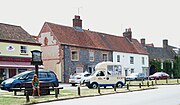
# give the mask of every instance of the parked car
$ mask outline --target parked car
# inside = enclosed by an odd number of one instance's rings
[[[128,81],[133,80],[143,80],[147,78],[144,73],[132,73],[128,76],[126,76],[126,80],[130,80]]]
[[[169,78],[169,75],[167,73],[163,72],[158,72],[154,73],[154,74],[149,76],[149,79],[165,79]]]
[[[71,86],[75,86],[75,84],[84,84],[84,78],[90,76],[91,74],[87,72],[83,72],[85,73],[78,73],[74,75],[70,76],[69,83],[73,85]]]
[[[9,90],[11,88],[16,88],[21,87],[23,83],[29,82],[32,81],[33,77],[35,73],[35,70],[31,71],[26,71],[16,75],[11,78],[8,79],[3,81],[1,84],[1,89],[4,90]],[[58,79],[56,75],[53,71],[45,70],[39,70],[38,76],[39,74],[39,80],[41,81],[45,81],[50,82],[52,83],[52,87],[58,87],[59,85]]]

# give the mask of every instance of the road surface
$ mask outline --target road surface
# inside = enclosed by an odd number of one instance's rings
[[[42,103],[38,105],[180,105],[180,85],[167,85],[165,86],[158,86],[159,88],[157,89],[141,91],[125,93],[120,93],[109,95],[100,96],[84,98],[75,99],[60,101],[51,102],[47,103]]]

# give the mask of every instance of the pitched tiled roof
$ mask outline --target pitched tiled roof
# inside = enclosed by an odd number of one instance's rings
[[[170,60],[174,59],[174,58],[176,54],[172,49],[158,47],[146,46],[146,48],[149,54],[150,59],[153,59],[164,60],[162,61],[166,60]]]
[[[83,30],[77,31],[78,29],[73,28],[75,27],[70,27],[56,24],[47,22],[45,24],[49,26],[50,29],[55,36],[59,41],[60,43],[65,44],[78,46],[83,47],[87,47],[101,49],[110,50],[120,52],[132,53],[143,54],[148,54],[147,52],[142,46],[136,39],[132,39],[132,42],[130,42],[124,37],[107,34],[98,32],[95,32],[87,30]]]
[[[14,41],[19,42],[31,43],[35,43],[36,45],[37,41],[34,39],[36,38],[34,38],[21,27],[19,26],[12,25],[1,23],[0,24],[0,40]]]

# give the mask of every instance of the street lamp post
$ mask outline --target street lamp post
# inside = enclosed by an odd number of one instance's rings
[[[42,52],[37,50],[33,50],[32,52],[31,50],[32,55],[32,59],[31,64],[34,65],[35,65],[35,73],[37,76],[38,78],[38,65],[42,65],[43,64],[42,59]]]

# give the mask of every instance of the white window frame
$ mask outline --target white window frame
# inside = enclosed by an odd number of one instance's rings
[[[120,55],[117,55],[117,62],[120,62]]]
[[[134,57],[132,56],[130,56],[130,64],[134,64]]]
[[[75,50],[72,50],[71,53],[71,57],[71,61],[79,61],[79,51]],[[77,53],[77,58],[76,56],[75,60],[72,53],[75,52]]]
[[[133,67],[131,70],[131,73],[134,73],[135,72]]]
[[[145,57],[142,57],[142,65],[145,65]]]
[[[27,46],[22,46],[20,46],[20,53],[23,54],[27,54],[28,53],[28,49]],[[25,48],[23,49],[22,47],[23,47]]]
[[[76,67],[76,73],[83,73],[83,67]]]
[[[102,60],[106,62],[107,60],[108,62],[108,54],[107,53],[103,53],[102,56]],[[104,56],[104,55],[107,55],[106,60]]]
[[[94,61],[95,59],[95,58],[94,54],[95,56],[94,52],[90,51],[89,54],[89,61]]]

